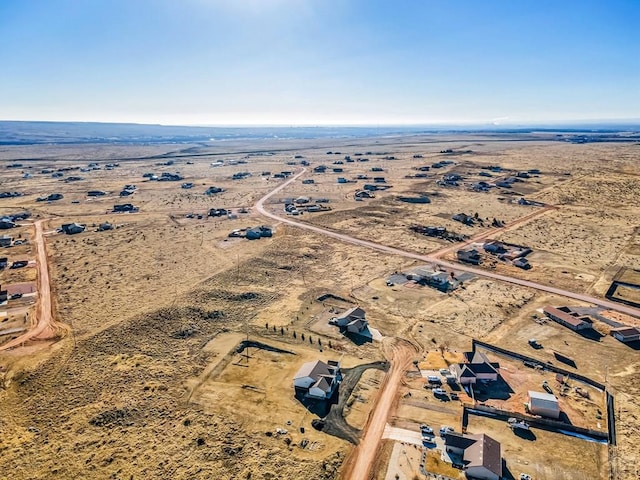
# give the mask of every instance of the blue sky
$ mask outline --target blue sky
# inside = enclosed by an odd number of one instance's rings
[[[574,120],[640,118],[640,0],[467,0],[0,0],[0,120],[112,121],[175,124],[385,124],[562,122]]]

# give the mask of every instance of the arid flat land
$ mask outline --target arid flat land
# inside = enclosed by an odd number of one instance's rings
[[[64,338],[32,341],[0,353],[0,478],[334,479],[339,478],[354,444],[311,426],[316,416],[295,399],[291,378],[306,360],[339,360],[345,368],[392,359],[386,339],[404,339],[416,348],[415,362],[403,377],[387,423],[399,428],[416,429],[423,423],[461,428],[462,401],[440,402],[426,388],[419,370],[448,367],[476,339],[559,366],[605,384],[615,398],[617,445],[608,446],[540,429],[534,441],[515,437],[502,421],[472,415],[468,431],[488,434],[502,443],[502,454],[510,473],[551,479],[556,471],[570,478],[635,478],[640,438],[640,346],[622,343],[608,335],[611,325],[594,316],[595,335],[582,335],[551,321],[540,322],[544,305],[590,307],[586,303],[481,276],[485,270],[602,298],[617,274],[640,269],[640,182],[638,141],[576,144],[544,134],[463,134],[345,139],[263,140],[153,146],[87,145],[0,147],[0,191],[20,192],[21,196],[0,199],[0,215],[30,211],[19,227],[0,231],[28,242],[0,250],[10,261],[36,259],[33,221],[43,219],[55,319],[71,327]],[[307,171],[266,202],[266,209],[285,216],[283,200],[310,197],[310,205],[323,198],[332,210],[285,217],[412,253],[428,254],[454,246],[442,259],[455,260],[455,242],[414,233],[411,225],[440,226],[471,239],[479,235],[532,248],[529,271],[483,254],[479,272],[449,293],[413,283],[388,285],[391,275],[424,266],[424,262],[355,245],[263,217],[255,207],[256,201],[286,181],[275,173]],[[380,370],[367,370],[347,399],[346,423],[365,432],[387,377]],[[398,465],[400,478],[413,478],[423,447],[383,440],[371,474],[384,479],[389,465]],[[386,340],[358,343],[327,323],[331,316],[357,304],[365,310],[368,321]],[[494,355],[515,392],[512,399],[495,406],[522,409],[522,385],[538,386],[545,378],[556,391],[555,378]],[[590,390],[591,403],[571,395],[560,400],[576,425],[607,430],[603,399]],[[0,304],[0,329],[31,327],[38,294]],[[1,287],[36,281],[36,267],[0,270]],[[257,240],[228,237],[232,230],[271,225],[274,236]],[[472,184],[494,181],[532,170],[511,187],[472,191]],[[385,177],[386,190],[374,191],[375,198],[356,200],[354,195],[375,177]],[[246,338],[293,353],[249,348],[248,358],[234,349]],[[73,221],[87,226],[84,232],[69,236],[56,230]],[[518,204],[520,198],[556,207],[519,222],[544,207]],[[152,181],[146,174],[180,174],[180,181]],[[112,213],[114,205],[128,203],[140,208],[137,213]],[[451,219],[460,212],[478,218],[473,227]],[[431,203],[406,203],[397,198],[427,195]],[[633,324],[638,320],[601,311],[603,317]],[[442,186],[444,175],[461,175],[458,185]],[[207,217],[212,208],[230,209],[232,216]],[[575,367],[558,362],[556,352],[574,359]],[[59,201],[36,201],[55,192],[64,195]],[[137,186],[132,195],[119,197],[126,184]],[[0,347],[20,333],[0,335]],[[544,347],[536,351],[526,343],[533,337]],[[223,188],[221,193],[204,195],[209,186]],[[328,167],[325,173],[313,172],[320,164]],[[107,221],[113,229],[97,231]],[[93,189],[106,195],[88,197]],[[493,226],[494,218],[508,227]]]

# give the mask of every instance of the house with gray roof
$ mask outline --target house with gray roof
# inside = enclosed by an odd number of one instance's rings
[[[324,362],[320,360],[304,363],[294,377],[294,387],[296,395],[300,395],[305,398],[320,400],[325,400],[331,398],[342,379],[339,362],[333,361]]]

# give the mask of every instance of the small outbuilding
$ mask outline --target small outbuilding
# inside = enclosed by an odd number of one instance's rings
[[[532,414],[554,419],[558,419],[560,415],[560,411],[557,397],[553,394],[531,391],[528,392],[529,399],[528,404],[529,412]]]
[[[612,336],[621,342],[626,343],[640,341],[640,330],[635,327],[625,326],[612,329],[610,332]]]

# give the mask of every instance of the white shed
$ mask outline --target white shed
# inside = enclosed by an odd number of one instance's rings
[[[533,414],[551,418],[558,419],[560,415],[560,411],[557,398],[551,394],[532,391],[528,391],[529,399],[529,411]]]

